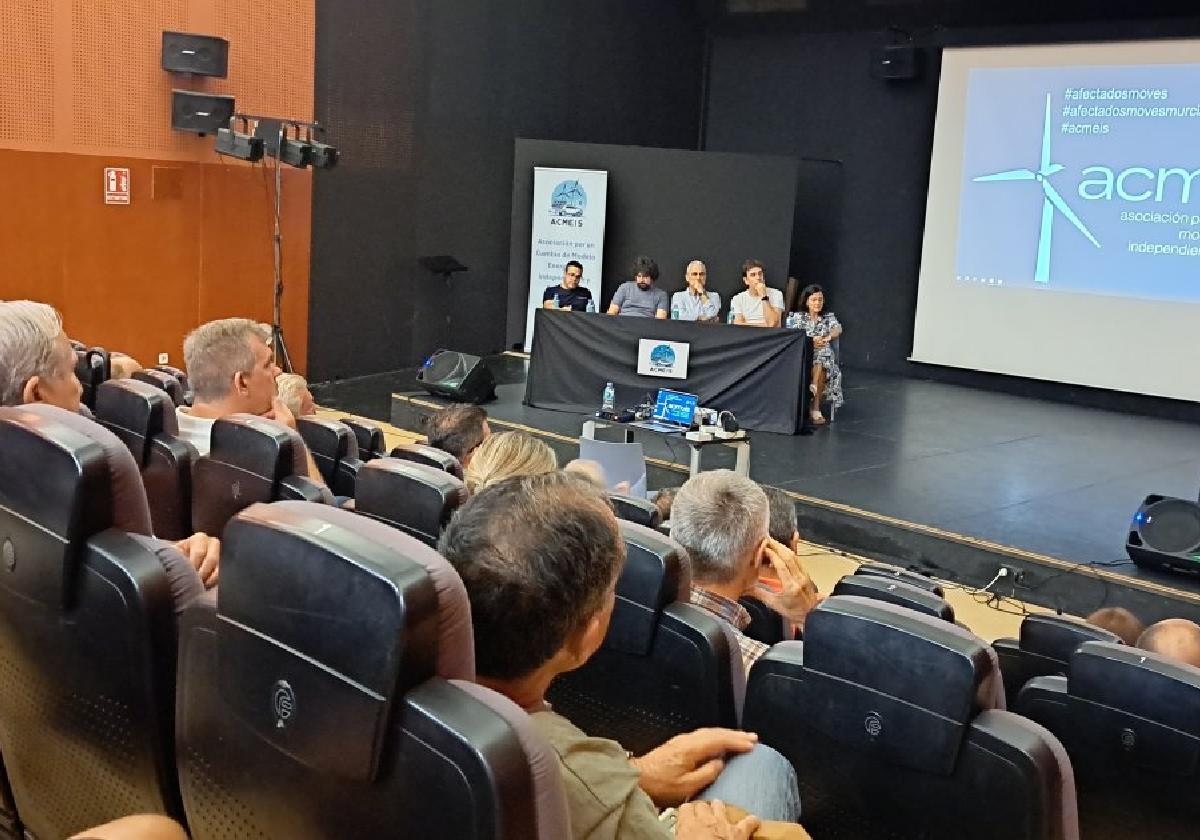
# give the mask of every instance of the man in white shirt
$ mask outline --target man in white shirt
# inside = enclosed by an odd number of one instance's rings
[[[731,311],[734,316],[732,323],[760,327],[781,327],[784,310],[784,301],[782,292],[776,289],[766,287],[763,264],[757,260],[749,259],[743,265],[743,279],[748,289],[733,297],[731,301]]]
[[[177,413],[179,436],[189,442],[201,456],[207,455],[211,448],[211,432],[215,420],[237,413],[258,415],[278,422],[296,432],[295,416],[277,395],[276,378],[281,372],[275,362],[268,342],[270,337],[261,324],[245,318],[228,318],[207,323],[193,330],[184,341],[184,356],[189,382],[193,391],[193,406],[179,406]],[[309,477],[323,486],[324,481],[310,453],[305,449]]]

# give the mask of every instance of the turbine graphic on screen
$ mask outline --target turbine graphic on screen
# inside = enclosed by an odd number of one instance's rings
[[[1040,183],[1044,195],[1038,251],[1034,280],[1039,283],[1049,283],[1051,245],[1054,216],[1056,210],[1075,226],[1091,243],[1100,249],[1100,244],[1076,215],[1049,181],[1049,177],[1062,170],[1064,166],[1050,161],[1051,123],[1051,95],[1047,93],[1044,127],[1039,168],[1036,172],[1029,169],[1014,169],[974,178],[974,182],[1035,181]]]

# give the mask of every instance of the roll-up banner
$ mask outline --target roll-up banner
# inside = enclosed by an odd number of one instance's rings
[[[543,293],[547,288],[561,283],[567,262],[574,260],[584,265],[581,285],[591,291],[598,312],[601,305],[600,299],[607,192],[607,171],[535,167],[532,212],[532,242],[525,350],[531,350],[536,310],[542,306]]]

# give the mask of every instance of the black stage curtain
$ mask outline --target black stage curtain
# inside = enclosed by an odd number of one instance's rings
[[[811,343],[801,331],[592,314],[538,311],[524,403],[539,408],[589,414],[599,409],[606,381],[614,382],[618,407],[634,407],[662,387],[697,394],[703,407],[732,411],[746,429],[786,434],[798,434],[807,416],[807,396],[811,364]],[[688,376],[686,380],[641,376],[636,373],[639,340],[643,338],[690,342]]]

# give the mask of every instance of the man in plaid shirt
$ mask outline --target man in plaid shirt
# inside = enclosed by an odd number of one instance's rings
[[[691,602],[735,628],[747,676],[753,664],[769,647],[748,637],[742,631],[750,624],[750,615],[737,599],[751,593],[802,629],[807,614],[820,602],[816,588],[792,550],[769,536],[769,505],[766,493],[754,482],[727,469],[703,472],[682,485],[672,506],[672,536],[687,550],[692,566]],[[759,573],[768,566],[781,583],[779,593],[759,586]]]

